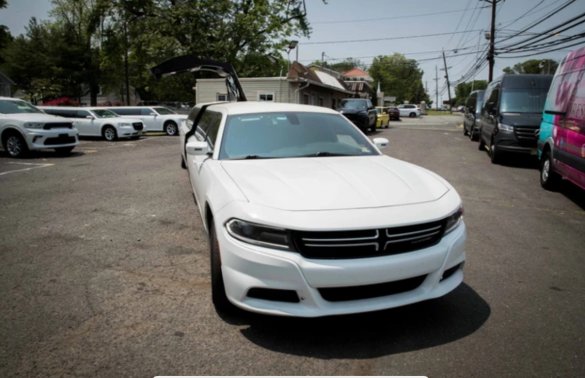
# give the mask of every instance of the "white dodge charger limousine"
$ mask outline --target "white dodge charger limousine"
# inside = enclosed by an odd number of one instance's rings
[[[229,311],[237,308],[267,314],[309,317],[365,312],[392,308],[443,296],[456,288],[463,280],[466,232],[460,196],[448,182],[436,174],[418,166],[386,156],[379,151],[388,144],[388,139],[376,138],[371,141],[353,124],[337,112],[323,107],[280,103],[232,102],[196,105],[180,128],[182,165],[187,169],[199,212],[210,239],[211,283],[213,301],[218,311]]]

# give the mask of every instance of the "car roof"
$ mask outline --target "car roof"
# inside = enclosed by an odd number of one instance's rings
[[[283,103],[251,101],[243,101],[239,102],[231,102],[213,103],[209,105],[208,110],[213,110],[225,112],[229,115],[272,112],[310,112],[317,113],[340,114],[336,111],[325,107],[306,105],[287,103]],[[198,107],[202,105],[208,105],[206,104],[199,104]]]

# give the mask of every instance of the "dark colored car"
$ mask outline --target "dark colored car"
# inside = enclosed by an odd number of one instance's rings
[[[479,149],[482,150],[487,146],[492,163],[498,163],[503,159],[503,155],[512,153],[536,155],[538,134],[545,101],[552,79],[552,75],[544,75],[524,74],[516,75],[506,74],[491,82],[486,89],[480,118]]]
[[[355,124],[364,133],[369,129],[375,132],[377,113],[370,99],[356,98],[348,98],[346,99],[342,99],[338,111]]]
[[[483,102],[485,90],[476,90],[471,92],[466,101],[464,108],[464,126],[463,131],[464,135],[468,135],[471,141],[478,141],[479,131],[479,119]]]
[[[400,119],[400,112],[398,108],[394,107],[390,107],[389,109],[388,107],[388,112],[390,120],[395,120],[399,121]]]

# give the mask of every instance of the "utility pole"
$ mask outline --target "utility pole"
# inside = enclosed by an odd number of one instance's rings
[[[449,110],[452,115],[452,105],[450,89],[450,85],[448,73],[448,68],[446,63],[446,59],[444,51],[444,49],[442,53],[444,64],[445,76],[447,84],[448,97],[449,103]]]
[[[488,84],[493,80],[493,71],[495,59],[495,32],[496,10],[496,6],[498,2],[503,0],[484,0],[492,5],[491,19],[491,23],[489,39],[489,46],[488,57],[487,57],[489,65],[488,78]]]
[[[436,105],[436,109],[439,110],[438,93],[438,68],[439,67],[435,66],[435,73],[436,71],[435,80],[435,89]]]

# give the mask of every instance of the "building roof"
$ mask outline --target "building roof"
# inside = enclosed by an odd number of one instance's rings
[[[351,79],[364,79],[367,81],[372,81],[374,80],[370,77],[368,73],[361,69],[356,67],[355,67],[350,70],[343,73],[343,77]]]
[[[295,61],[292,63],[288,73],[288,79],[293,80],[305,81],[311,84],[338,91],[348,94],[351,93],[344,82],[330,73],[316,66],[309,68]]]

